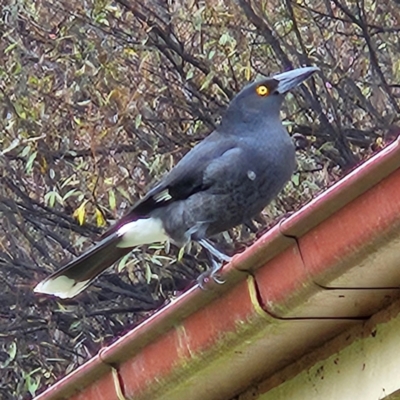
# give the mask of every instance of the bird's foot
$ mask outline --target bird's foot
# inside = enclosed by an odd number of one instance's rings
[[[225,280],[221,279],[219,272],[220,272],[223,266],[223,262],[217,262],[217,261],[213,259],[212,262],[212,267],[208,270],[204,272],[198,277],[197,281],[200,288],[204,290],[206,289],[205,284],[211,280],[218,284],[224,284]]]

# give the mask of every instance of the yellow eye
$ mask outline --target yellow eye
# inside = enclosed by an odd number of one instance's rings
[[[260,96],[267,96],[269,94],[269,90],[265,85],[261,85],[256,88],[256,93]]]

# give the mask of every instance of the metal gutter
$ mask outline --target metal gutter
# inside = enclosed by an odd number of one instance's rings
[[[274,227],[243,253],[236,255],[223,271],[224,285],[211,284],[206,291],[193,288],[114,343],[102,349],[97,356],[38,396],[36,400],[73,399],[108,399],[219,400],[232,398],[254,382],[271,375],[307,352],[352,326],[360,323],[400,296],[399,258],[400,254],[400,142],[397,140],[279,225]]]

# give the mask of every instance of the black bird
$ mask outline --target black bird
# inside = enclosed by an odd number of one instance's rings
[[[247,221],[258,214],[278,193],[290,178],[295,168],[295,147],[280,119],[280,110],[285,94],[311,76],[319,68],[305,67],[282,73],[252,83],[246,86],[233,98],[218,128],[183,157],[177,165],[124,216],[104,234],[99,243],[37,285],[34,291],[66,298],[74,297],[83,290],[103,271],[128,253],[136,246],[169,240],[177,246],[183,246],[191,240],[197,241],[219,260],[223,262],[227,258],[212,246],[207,238]],[[215,276],[221,265],[215,262],[210,276]]]

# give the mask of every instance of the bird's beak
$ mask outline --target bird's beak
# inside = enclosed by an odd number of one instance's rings
[[[278,81],[278,85],[276,89],[276,92],[283,94],[287,92],[293,88],[297,86],[310,77],[314,72],[319,71],[319,68],[315,67],[303,67],[305,68],[300,68],[278,74],[272,77]]]

